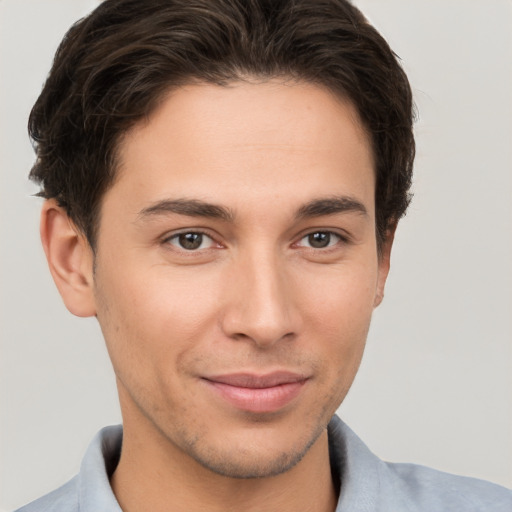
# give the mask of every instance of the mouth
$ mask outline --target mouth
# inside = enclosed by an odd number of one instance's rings
[[[204,381],[217,396],[235,408],[248,412],[257,413],[267,413],[276,412],[288,405],[300,394],[308,378],[293,372],[280,371],[264,375],[260,375],[249,373],[239,373],[207,377],[203,377]]]

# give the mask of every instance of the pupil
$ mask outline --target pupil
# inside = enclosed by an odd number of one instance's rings
[[[179,236],[179,243],[183,248],[188,250],[192,250],[196,249],[200,247],[202,243],[202,234],[198,233],[185,233],[180,235]]]
[[[310,245],[315,248],[324,248],[328,246],[330,242],[330,233],[322,232],[316,232],[318,233],[313,233],[308,236],[308,240]]]

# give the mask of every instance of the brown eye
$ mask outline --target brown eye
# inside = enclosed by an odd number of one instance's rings
[[[304,236],[300,241],[298,245],[315,249],[324,249],[333,246],[337,244],[342,240],[341,236],[335,233],[328,231],[317,231]]]
[[[206,249],[212,247],[214,242],[211,238],[203,233],[199,232],[184,232],[175,235],[168,239],[168,243],[179,249],[189,251],[193,251],[201,249]]]
[[[188,250],[193,250],[197,249],[201,246],[203,237],[201,233],[186,233],[178,236],[178,240],[181,247]]]
[[[311,247],[316,248],[324,248],[330,245],[331,238],[331,234],[327,232],[316,232],[308,235],[308,242]]]

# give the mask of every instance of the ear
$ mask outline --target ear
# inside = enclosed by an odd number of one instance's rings
[[[390,257],[396,229],[396,223],[393,223],[387,231],[386,234],[385,239],[382,243],[381,251],[378,256],[378,275],[375,299],[374,302],[374,308],[380,305],[384,297],[384,290],[390,267]]]
[[[44,203],[41,214],[40,234],[50,271],[61,296],[68,310],[75,315],[82,317],[94,316],[96,314],[93,284],[93,253],[87,240],[70,219],[64,209],[59,206],[55,200],[48,200]]]

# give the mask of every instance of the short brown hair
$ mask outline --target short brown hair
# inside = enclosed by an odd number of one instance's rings
[[[57,51],[51,72],[30,115],[29,129],[38,156],[29,176],[41,185],[40,196],[57,199],[94,249],[102,196],[115,179],[116,149],[121,137],[129,128],[152,112],[164,94],[174,87],[196,81],[223,85],[249,76],[264,79],[286,77],[322,85],[354,103],[370,136],[376,164],[376,229],[379,246],[389,229],[405,212],[409,202],[414,151],[412,94],[406,75],[386,42],[355,7],[345,0],[107,0],[69,30]]]

